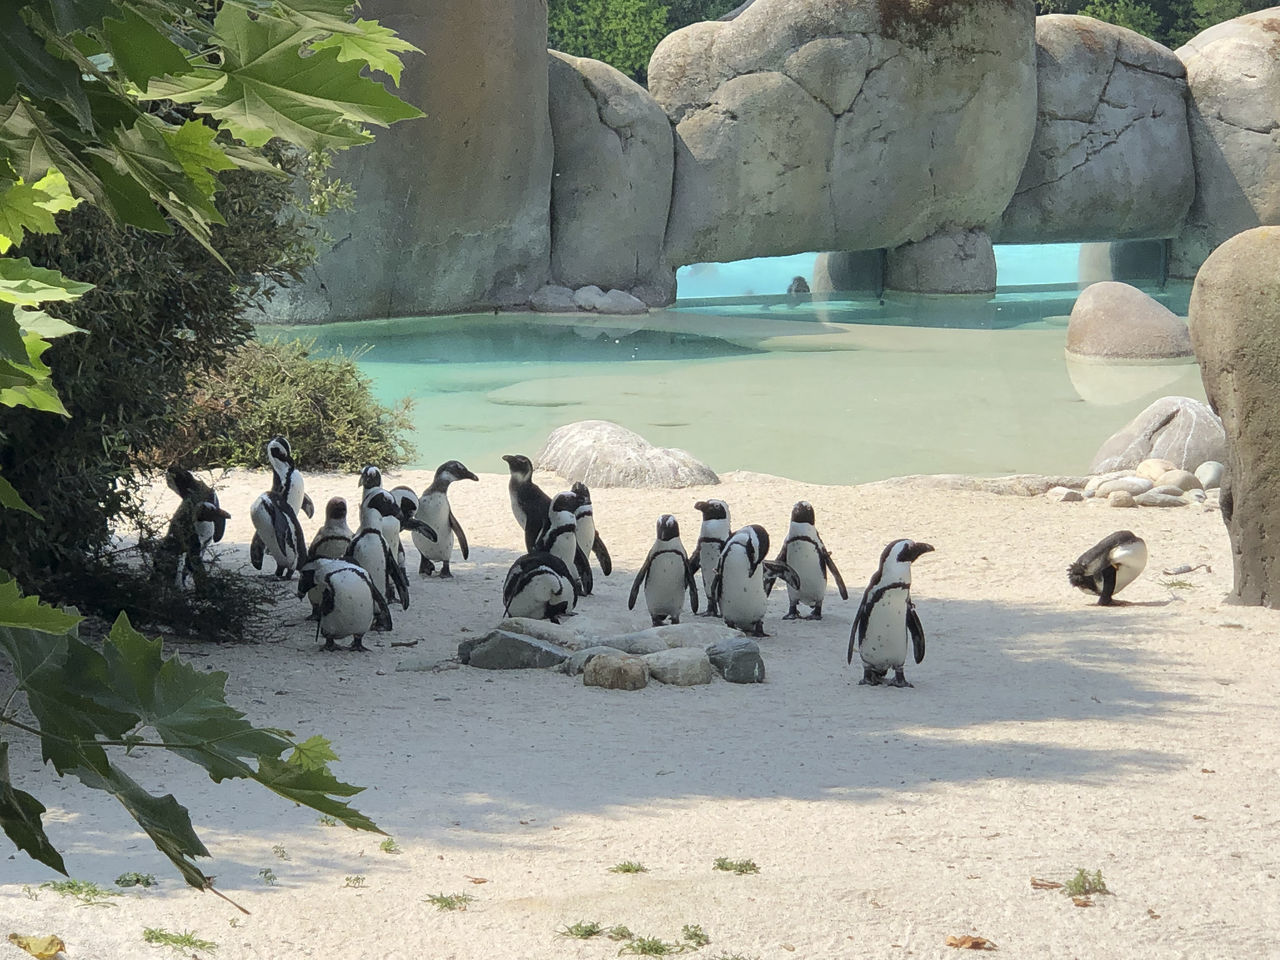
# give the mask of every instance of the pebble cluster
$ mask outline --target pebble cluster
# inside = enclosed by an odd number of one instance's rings
[[[1196,504],[1206,504],[1221,485],[1225,470],[1224,465],[1217,461],[1207,461],[1199,465],[1194,472],[1179,468],[1168,459],[1152,458],[1141,462],[1134,468],[1103,473],[1089,478],[1082,489],[1059,486],[1051,488],[1045,496],[1058,502],[1074,502],[1089,501],[1122,508],[1143,507],[1181,507]]]

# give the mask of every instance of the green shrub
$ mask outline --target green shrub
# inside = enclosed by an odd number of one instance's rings
[[[314,340],[247,341],[230,357],[224,370],[198,376],[193,382],[192,402],[158,459],[195,467],[264,466],[263,444],[274,435],[286,436],[299,468],[357,470],[371,462],[385,468],[405,463],[413,451],[404,435],[411,427],[409,399],[387,409],[373,398],[370,379],[357,368],[358,354],[313,355]]]

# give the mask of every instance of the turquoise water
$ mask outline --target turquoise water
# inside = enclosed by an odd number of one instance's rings
[[[685,448],[718,471],[749,470],[826,483],[860,482],[911,473],[1083,473],[1100,443],[1159,395],[1204,396],[1195,362],[1127,366],[1067,364],[1062,345],[1075,289],[1003,291],[993,298],[889,295],[883,300],[790,304],[778,296],[660,310],[635,319],[517,314],[413,318],[299,328],[260,328],[260,335],[315,338],[318,350],[368,348],[359,361],[383,403],[409,396],[415,400],[415,465],[430,467],[456,457],[478,472],[503,472],[503,453],[534,455],[552,428],[577,420],[606,419],[622,423],[658,445]],[[1185,314],[1188,287],[1155,292],[1176,312]]]

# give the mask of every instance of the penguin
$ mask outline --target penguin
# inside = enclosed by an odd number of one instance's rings
[[[353,538],[344,557],[362,567],[369,575],[372,583],[385,600],[398,599],[403,609],[408,609],[409,604],[407,579],[398,565],[382,531],[382,518],[397,511],[396,506],[387,491],[375,490],[372,494],[366,495],[361,508],[361,526]],[[389,617],[384,628],[390,629]]]
[[[334,497],[328,501],[325,511],[325,521],[313,537],[309,546],[307,556],[309,561],[320,559],[341,559],[346,553],[354,534],[347,523],[348,508],[346,500],[340,497]]]
[[[553,500],[549,509],[547,525],[539,539],[536,549],[556,555],[576,576],[579,596],[590,596],[594,585],[590,565],[584,552],[577,540],[576,511],[579,503],[577,495],[571,492],[560,492]]]
[[[603,575],[607,576],[611,575],[612,563],[607,548],[600,537],[595,525],[591,497],[588,487],[583,482],[574,482],[570,489],[578,498],[578,506],[575,512],[578,544],[585,556],[594,553]]]
[[[935,550],[931,544],[901,538],[890,543],[882,551],[878,568],[865,590],[851,629],[847,659],[850,664],[856,647],[865,669],[859,685],[880,685],[891,666],[896,675],[886,684],[897,687],[912,687],[903,674],[909,646],[918,665],[925,656],[925,635],[914,604],[910,598],[911,564],[923,554]]]
[[[354,637],[348,649],[363,652],[367,650],[362,643],[363,635],[380,622],[390,623],[390,611],[383,596],[376,588],[368,572],[353,562],[337,559],[322,558],[308,561],[299,571],[298,597],[310,596],[319,613],[317,627],[317,641],[322,633],[326,641],[322,650],[330,651],[338,649],[333,640],[349,636]]]
[[[453,513],[447,497],[448,486],[452,483],[462,479],[478,481],[479,477],[457,460],[449,460],[437,468],[431,485],[424,490],[418,501],[415,518],[431,527],[438,534],[435,542],[414,530],[412,539],[421,556],[418,573],[429,577],[434,571],[436,563],[440,563],[440,578],[451,578],[450,561],[455,535],[463,560],[469,559],[468,542],[461,526]]]
[[[406,520],[416,516],[418,505],[418,494],[406,485],[399,485],[388,491],[399,509],[399,516]],[[398,565],[407,573],[405,561],[406,553],[398,531],[394,547]],[[407,530],[410,525],[402,522],[400,525]]]
[[[166,469],[166,485],[184,501],[171,519],[167,533],[162,543],[160,552],[166,559],[157,561],[167,567],[172,561],[175,571],[176,586],[183,588],[189,575],[199,584],[205,576],[204,559],[210,545],[223,539],[230,514],[221,509],[216,490],[193,475],[190,471],[175,464]]]
[[[633,609],[643,583],[646,603],[654,627],[659,626],[668,617],[673,624],[678,624],[684,605],[685,590],[688,590],[691,609],[696,614],[700,605],[695,576],[685,549],[680,539],[678,523],[674,515],[664,514],[657,522],[656,539],[633,583],[628,602],[628,610]]]
[[[763,620],[767,598],[764,583],[766,573],[798,587],[799,581],[794,572],[787,565],[765,559],[769,546],[768,532],[761,525],[753,524],[740,529],[729,537],[721,553],[710,589],[726,624],[753,636],[764,637]]]
[[[505,578],[503,590],[504,616],[543,619],[558,623],[558,618],[569,615],[579,599],[576,582],[569,569],[559,558],[549,553],[540,551],[524,555],[513,564]]]
[[[250,508],[250,517],[255,530],[250,546],[250,560],[255,569],[262,570],[264,551],[272,556],[276,563],[275,577],[286,580],[292,579],[293,573],[306,559],[306,541],[298,518],[283,492],[273,491],[258,496]]]
[[[367,465],[362,469],[359,480],[359,487],[363,490],[361,514],[362,524],[364,520],[364,508],[371,500],[378,499],[381,505],[378,509],[380,526],[386,544],[392,553],[393,563],[400,568],[403,579],[407,582],[407,573],[404,562],[404,552],[400,537],[402,528],[418,532],[429,540],[438,539],[434,529],[414,517],[417,505],[417,497],[409,487],[396,487],[397,494],[383,488],[381,471],[377,466]],[[387,504],[391,505],[390,510],[386,509]]]
[[[783,620],[799,619],[798,604],[803,603],[811,607],[811,613],[806,619],[821,620],[823,602],[826,592],[828,570],[834,579],[841,599],[848,600],[848,591],[842,578],[814,525],[814,511],[810,502],[801,500],[793,506],[790,527],[776,561],[786,564],[794,570],[799,581],[798,587],[788,586],[789,609]],[[766,586],[766,594],[774,583],[770,579]]]
[[[266,445],[267,459],[274,473],[272,491],[283,493],[295,515],[300,512],[305,514],[310,520],[314,514],[314,505],[310,497],[305,494],[303,476],[296,468],[288,441],[282,436],[275,436]]]
[[[1136,579],[1146,566],[1148,555],[1145,541],[1128,530],[1122,530],[1111,534],[1081,555],[1067,570],[1070,584],[1086,592],[1098,595],[1098,605],[1114,605],[1113,596]]]
[[[728,506],[724,501],[716,499],[698,502],[693,505],[703,516],[700,532],[691,560],[691,569],[696,573],[700,568],[707,601],[704,615],[719,616],[719,610],[711,589],[722,550],[731,532]]]
[[[513,514],[525,533],[526,550],[534,552],[536,543],[546,524],[552,499],[532,481],[533,468],[530,459],[521,455],[505,455],[501,458],[507,462],[510,470],[509,493]]]

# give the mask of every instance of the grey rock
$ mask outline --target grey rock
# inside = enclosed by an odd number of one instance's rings
[[[1227,438],[1226,457],[1200,457],[1224,461],[1227,470],[1219,501],[1232,546],[1235,597],[1246,605],[1280,606],[1280,472],[1280,392],[1275,388],[1280,381],[1280,227],[1270,226],[1251,229],[1226,241],[1209,256],[1197,276],[1190,302],[1191,333],[1208,399],[1221,415]],[[1280,11],[1273,10],[1271,19],[1280,37]]]
[[[671,190],[673,166],[672,130],[664,111],[646,90],[606,63],[549,51],[549,110],[555,149],[551,197],[551,275],[574,288],[593,284],[622,293],[637,286],[662,283],[674,274],[661,257]],[[607,313],[644,313],[644,304],[637,301],[624,304],[616,297]]]
[[[1187,215],[1185,231],[1170,245],[1169,270],[1171,276],[1192,278],[1214,248],[1235,234],[1258,226],[1280,224],[1280,190],[1275,189],[1280,170],[1280,141],[1275,134],[1280,125],[1280,59],[1275,46],[1280,27],[1280,11],[1272,7],[1212,26],[1175,51],[1186,67],[1189,90],[1188,120],[1196,173],[1196,197]]]
[[[1100,473],[1115,469],[1136,467],[1142,460],[1157,457],[1168,460],[1177,467],[1191,468],[1206,460],[1223,460],[1226,455],[1226,438],[1221,422],[1210,407],[1200,401],[1185,397],[1164,397],[1150,404],[1128,424],[1102,444],[1090,467],[1090,473]]]
[[[1127,470],[1114,470],[1091,477],[1084,486],[1084,492],[1086,496],[1092,496],[1100,485],[1106,481],[1132,475],[1131,471]]]
[[[569,651],[554,644],[532,637],[501,630],[494,630],[484,636],[466,639],[458,645],[458,657],[461,663],[482,669],[502,670],[540,668],[555,666],[567,658]]]
[[[1082,243],[1078,259],[1077,278],[1078,289],[1082,289],[1096,282],[1112,280],[1130,283],[1141,282],[1161,284],[1165,281],[1167,243],[1163,240],[1123,240],[1112,242]]]
[[[553,624],[548,621],[517,617],[509,617],[499,623],[497,629],[536,638],[543,641],[572,650],[580,649],[591,644],[575,629],[565,624]]]
[[[1188,501],[1181,496],[1159,493],[1154,490],[1134,497],[1135,503],[1141,507],[1179,507],[1188,505]]]
[[[648,308],[646,303],[626,291],[618,289],[610,289],[601,300],[597,309],[599,313],[614,315],[636,315],[648,313]]]
[[[449,670],[459,669],[461,665],[456,659],[440,659],[438,655],[429,653],[425,651],[411,651],[400,659],[394,668],[395,672],[443,672]]]
[[[1157,487],[1164,486],[1173,486],[1184,492],[1194,489],[1199,489],[1204,486],[1195,474],[1189,471],[1180,469],[1174,469],[1162,474],[1156,481]]]
[[[1224,465],[1217,461],[1205,461],[1196,468],[1195,475],[1205,490],[1221,487],[1225,471]]]
[[[679,264],[815,250],[875,250],[921,241],[944,230],[963,230],[996,222],[1013,194],[1035,126],[1034,7],[1023,0],[987,0],[945,5],[945,23],[936,26],[906,17],[882,16],[882,5],[872,0],[758,0],[731,21],[694,24],[671,34],[657,46],[649,65],[649,88],[676,126],[674,186],[666,240],[666,259]]]
[[[1106,496],[1106,500],[1110,507],[1128,508],[1137,506],[1134,495],[1125,490],[1116,490]]]
[[[632,653],[649,653],[663,649],[679,647],[696,647],[701,649],[710,644],[726,638],[740,636],[739,632],[716,620],[693,620],[675,624],[667,624],[604,639],[601,641]],[[647,649],[631,649],[632,646],[643,646]]]
[[[668,644],[660,637],[644,631],[631,634],[620,635],[607,638],[608,645],[615,647],[629,654],[638,655],[644,655],[669,649]]]
[[[765,681],[765,667],[757,642],[747,637],[739,636],[720,640],[707,647],[706,651],[711,664],[727,681],[737,683],[760,683]]]
[[[646,686],[649,679],[648,664],[640,657],[626,655],[620,656],[601,654],[592,658],[586,665],[582,675],[584,686],[597,686],[608,689],[637,690]]]
[[[651,678],[667,684],[681,686],[690,686],[710,683],[713,675],[712,666],[706,654],[701,650],[689,647],[678,647],[648,654],[643,658],[648,665]]]
[[[1168,472],[1178,468],[1172,461],[1161,458],[1150,457],[1140,462],[1133,471],[1135,475],[1155,482]]]
[[[885,286],[894,290],[928,294],[991,293],[996,289],[996,264],[991,239],[984,229],[940,232],[917,243],[909,243],[888,252],[885,263]]]
[[[1202,489],[1193,489],[1186,492],[1184,496],[1191,501],[1198,503],[1204,503],[1207,499],[1206,491]]]
[[[581,481],[591,487],[657,487],[676,488],[719,483],[719,478],[711,469],[683,450],[655,447],[638,434],[610,421],[590,420],[572,423],[553,430],[535,458],[538,468],[553,471],[572,481]]]
[[[1000,242],[1096,241],[1175,236],[1191,203],[1196,183],[1186,119],[1187,85],[1183,65],[1173,53],[1156,42],[1127,29],[1084,16],[1053,14],[1036,18],[1038,104],[1035,136],[1013,198],[994,233]]]
[[[1069,354],[1113,360],[1130,359],[1150,360],[1192,356],[1190,339],[1185,322],[1166,307],[1142,291],[1128,284],[1105,280],[1091,285],[1080,293],[1071,311],[1066,338],[1066,349]]]
[[[1155,486],[1148,492],[1151,493],[1181,498],[1187,492],[1177,485],[1171,484],[1159,485]]]
[[[579,309],[594,312],[598,311],[604,300],[605,293],[598,285],[588,284],[575,290],[573,294],[574,303]]]
[[[885,254],[880,250],[848,252],[820,252],[815,260],[811,282],[811,291],[815,294],[824,294],[850,292],[864,292],[879,296],[884,287]]]
[[[1096,489],[1096,495],[1102,497],[1109,497],[1112,492],[1123,491],[1135,496],[1150,491],[1155,484],[1151,480],[1134,476],[1127,476],[1102,483]]]
[[[535,312],[554,313],[574,313],[580,310],[574,298],[574,291],[568,287],[551,284],[547,284],[539,288],[530,298],[530,305]]]
[[[1061,486],[1057,486],[1046,492],[1045,496],[1052,501],[1057,502],[1079,502],[1085,500],[1085,495],[1080,491]]]
[[[623,657],[627,652],[614,647],[605,645],[598,645],[585,648],[574,652],[560,664],[561,671],[571,676],[576,676],[582,674],[592,659],[602,654],[617,657]]]

